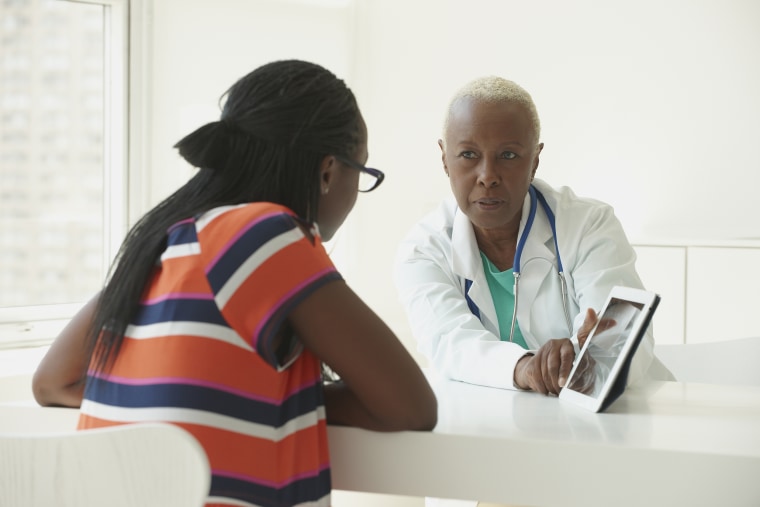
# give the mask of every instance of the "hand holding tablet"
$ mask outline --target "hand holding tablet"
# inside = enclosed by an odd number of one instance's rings
[[[572,370],[564,388],[560,391],[559,398],[596,412],[603,411],[622,394],[625,388],[630,363],[638,345],[645,333],[660,299],[657,294],[645,290],[616,286],[611,291],[600,313],[598,322],[582,346],[574,362]]]

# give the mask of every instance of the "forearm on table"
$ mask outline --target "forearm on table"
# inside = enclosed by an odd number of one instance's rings
[[[373,416],[350,389],[342,382],[327,383],[324,388],[325,398],[326,415],[328,424],[344,426],[352,426],[375,431],[395,431],[401,428],[392,427]]]

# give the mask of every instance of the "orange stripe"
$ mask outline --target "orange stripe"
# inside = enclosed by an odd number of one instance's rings
[[[148,289],[144,295],[146,299],[151,299],[163,296],[167,294],[181,292],[211,294],[212,292],[205,276],[198,264],[200,259],[196,257],[184,257],[180,258],[170,259],[164,262],[161,269],[157,271],[150,284]]]
[[[279,484],[296,475],[315,473],[329,461],[325,422],[322,420],[315,426],[303,429],[279,442],[275,442],[201,425],[167,421],[186,430],[196,438],[206,452],[211,468],[251,476]],[[85,414],[81,414],[77,429],[82,430],[132,424],[101,419]]]
[[[84,413],[80,413],[80,415],[77,426],[77,430],[82,430],[116,426],[127,424],[127,423],[120,422],[102,419]]]
[[[326,425],[321,420],[317,426],[306,428],[279,442],[270,441],[206,426],[179,423],[177,424],[193,434],[206,450],[212,468],[243,474],[278,483],[288,480],[295,475],[313,473],[329,461],[328,448],[326,444]]]

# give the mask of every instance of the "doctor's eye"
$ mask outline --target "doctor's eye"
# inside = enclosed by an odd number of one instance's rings
[[[467,159],[474,159],[476,158],[476,154],[474,152],[470,151],[464,151],[459,154],[459,157]]]
[[[509,160],[516,158],[517,158],[518,155],[515,153],[510,151],[509,151],[502,152],[501,157],[501,158]]]

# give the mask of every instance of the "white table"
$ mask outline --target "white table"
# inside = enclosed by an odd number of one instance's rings
[[[328,427],[334,489],[414,496],[433,496],[551,507],[639,507],[760,506],[760,388],[660,382],[629,389],[606,413],[593,414],[554,398],[536,394],[478,387],[430,377],[439,399],[439,424],[434,432],[377,433],[348,427]],[[9,405],[0,407],[0,431],[51,432],[75,428],[78,410]]]
[[[551,396],[487,388],[430,378],[439,399],[439,423],[434,433],[381,434],[346,427],[329,427],[334,489],[340,489],[417,496],[432,496],[550,507],[634,507],[760,506],[760,388],[657,382],[630,389],[604,413],[593,414]]]

